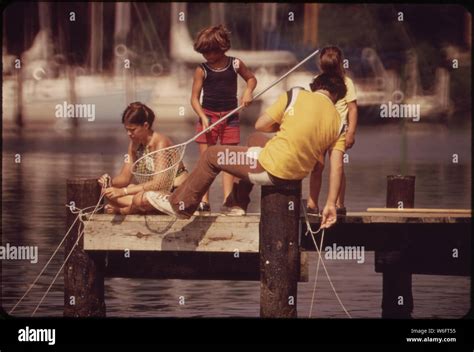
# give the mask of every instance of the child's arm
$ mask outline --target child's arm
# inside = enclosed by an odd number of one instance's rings
[[[279,129],[280,125],[271,118],[268,114],[264,113],[264,114],[260,116],[257,120],[255,124],[255,128],[257,131],[264,132],[269,132],[269,133],[273,132],[277,132]]]
[[[354,145],[355,141],[355,133],[357,124],[358,116],[357,104],[356,101],[353,101],[348,103],[348,129],[346,133],[346,149],[350,148]]]
[[[241,105],[247,106],[251,103],[253,99],[252,94],[257,84],[257,80],[253,73],[249,70],[247,66],[239,59],[235,59],[238,60],[238,64],[239,66],[237,71],[240,76],[246,81],[247,85],[247,86],[241,98]]]
[[[132,144],[130,141],[128,149],[128,162],[124,162],[122,169],[119,175],[111,179],[111,186],[114,187],[124,187],[128,185],[132,179],[133,175],[131,171],[132,162],[130,161],[134,158],[132,158]]]
[[[275,132],[279,131],[282,121],[287,101],[287,94],[283,93],[278,97],[277,101],[267,108],[263,114],[258,118],[255,124],[256,131],[264,132]]]
[[[328,228],[335,224],[337,220],[336,207],[336,202],[340,189],[341,181],[342,177],[343,161],[343,152],[337,149],[333,149],[330,154],[330,172],[329,179],[328,194],[326,204],[323,211],[321,224],[320,228]]]
[[[209,122],[207,117],[203,110],[199,100],[203,84],[204,77],[204,73],[201,67],[197,67],[194,74],[192,89],[191,100],[191,104],[193,109],[200,118],[202,123],[203,129],[207,128],[209,126]]]
[[[127,195],[123,189],[128,186],[133,179],[132,168],[133,163],[129,160],[132,160],[132,142],[130,142],[128,150],[128,157],[129,161],[124,163],[121,171],[119,175],[111,179],[111,183],[109,187],[103,189],[103,193],[110,199],[115,199],[119,197]]]

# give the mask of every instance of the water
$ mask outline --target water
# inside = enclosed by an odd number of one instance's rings
[[[116,174],[120,169],[127,146],[127,139],[121,124],[112,127],[86,124],[75,134],[45,125],[31,125],[19,134],[8,128],[4,128],[2,162],[2,226],[3,244],[39,246],[39,260],[37,264],[11,260],[3,261],[3,303],[6,310],[10,309],[21,296],[40,271],[62,238],[65,232],[66,178],[76,176],[96,177],[105,172]],[[105,281],[107,315],[120,317],[259,317],[259,282],[160,280],[109,278]],[[456,208],[471,208],[471,136],[469,127],[447,127],[443,125],[411,123],[407,135],[407,174],[416,175],[416,190],[415,201],[417,207]],[[384,207],[386,194],[386,175],[400,174],[401,132],[396,123],[380,126],[359,126],[356,143],[345,166],[347,181],[346,205],[349,211],[362,211],[369,207]],[[365,263],[357,264],[353,261],[326,261],[327,268],[342,301],[354,318],[377,318],[381,316],[382,274],[374,272],[374,260],[373,251],[365,254]],[[466,277],[413,275],[414,318],[460,318],[470,309],[470,280]],[[339,305],[322,270],[319,277],[312,317],[331,318],[344,318],[345,314]],[[61,250],[37,286],[14,314],[25,317],[31,313],[62,263],[64,255]],[[61,316],[63,305],[63,280],[62,273],[38,311],[36,316]],[[313,289],[316,255],[312,252],[310,256],[310,282],[298,285],[298,316],[308,317]],[[194,132],[193,126],[186,124],[162,124],[157,128],[177,142],[187,140]],[[220,176],[211,189],[211,203],[217,210],[223,199]],[[198,157],[197,145],[191,144],[186,151],[185,162],[191,169]],[[255,187],[249,212],[259,212],[260,189]],[[321,199],[321,206],[327,193],[327,174],[325,169]],[[243,125],[242,136],[246,136],[253,130]],[[307,195],[308,185],[305,179],[303,196]],[[18,153],[21,158],[21,163],[14,163]],[[457,163],[453,163],[454,154],[458,157]],[[180,304],[180,297],[184,297],[184,305]]]

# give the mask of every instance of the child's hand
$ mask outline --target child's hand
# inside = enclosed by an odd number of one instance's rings
[[[110,177],[108,174],[103,174],[98,180],[99,185],[103,188],[107,187],[109,186],[109,182],[111,178]]]
[[[330,227],[335,224],[337,220],[337,217],[336,206],[326,205],[324,208],[322,215],[322,219],[320,228],[322,229],[326,229]]]
[[[108,199],[114,199],[125,195],[123,190],[119,188],[111,187],[107,188],[106,188],[102,191]]]
[[[345,141],[345,145],[346,149],[351,149],[355,142],[355,133],[351,132],[346,132]]]
[[[209,120],[206,116],[206,118],[201,118],[201,122],[203,129],[203,130],[209,127]]]
[[[249,104],[250,105],[253,100],[252,93],[248,91],[245,91],[241,99],[241,105],[244,105],[246,108]]]
[[[120,214],[120,209],[117,208],[109,204],[106,204],[104,208],[105,215],[106,214]]]

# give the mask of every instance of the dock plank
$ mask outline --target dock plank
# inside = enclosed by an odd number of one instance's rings
[[[259,232],[260,214],[255,213],[240,217],[224,216],[217,214],[195,216],[187,220],[179,220],[170,216],[158,215],[134,215],[124,216],[96,214],[86,226],[84,236],[84,250],[89,251],[103,251],[108,253],[110,259],[108,267],[109,275],[118,276],[121,270],[126,277],[153,277],[157,278],[174,277],[192,277],[222,279],[228,277],[256,280],[259,276],[256,264],[259,253]],[[355,212],[338,218],[338,223],[325,234],[325,246],[362,246],[367,250],[391,251],[403,249],[412,273],[451,275],[466,275],[470,273],[469,261],[471,237],[470,226],[471,218],[470,214],[434,213],[385,213]],[[304,235],[306,230],[305,219],[301,217],[301,280],[306,280],[308,276],[306,251],[314,251],[314,245],[309,237]],[[122,259],[124,250],[133,251],[132,258],[149,258],[150,263],[175,263],[164,271],[164,264],[159,264],[155,269],[147,271],[130,265],[131,261]],[[229,259],[232,264],[240,262],[248,266],[230,267],[227,271],[216,271],[216,266],[229,265]],[[309,215],[308,219],[314,229],[318,227],[321,217]],[[243,260],[234,262],[237,252]],[[452,254],[454,249],[460,254],[454,258]],[[193,270],[196,266],[200,268],[198,273]],[[384,267],[382,262],[379,269]]]
[[[238,251],[244,253],[258,253],[258,239],[260,214],[254,213],[243,216],[223,216],[216,213],[211,215],[194,216],[186,220],[178,219],[163,215],[132,215],[124,216],[101,214],[96,214],[86,227],[84,237],[84,250],[110,250],[159,251],[190,251],[213,252]],[[458,213],[399,213],[389,212],[385,213],[354,212],[344,216],[340,216],[334,229],[343,224],[400,224],[466,224],[471,222],[471,215]],[[311,224],[316,224],[320,222],[320,216],[308,215],[308,219]]]
[[[259,216],[241,217],[205,216],[196,216],[186,220],[180,220],[167,216],[154,215],[148,216],[130,216],[96,215],[86,227],[84,237],[84,250],[105,250],[162,251],[189,251],[214,252],[237,251],[243,253],[258,253]]]
[[[434,213],[422,212],[400,212],[402,213],[386,211],[388,212],[350,212],[345,216],[338,216],[338,223],[352,223],[375,224],[413,223],[469,223],[471,220],[471,214],[465,213],[452,213],[448,212],[440,213],[432,212]],[[311,221],[318,222],[319,216],[312,215],[308,215],[308,217]]]

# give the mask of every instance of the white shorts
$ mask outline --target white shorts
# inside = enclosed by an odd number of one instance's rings
[[[271,180],[269,175],[268,172],[264,171],[263,172],[257,173],[248,173],[248,177],[251,183],[256,185],[269,186],[273,186],[274,184]],[[262,147],[258,147],[254,146],[255,147],[249,147],[248,151],[247,152],[247,157],[252,159],[257,160],[259,155],[263,149]]]

